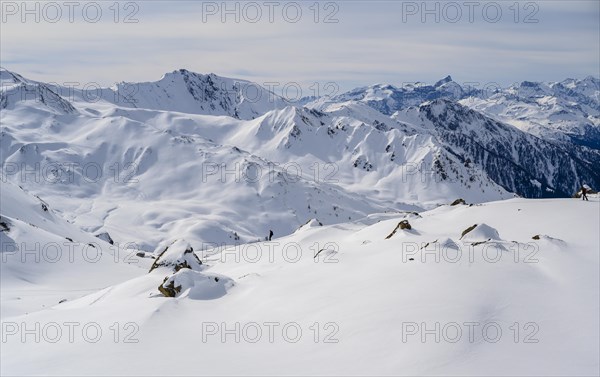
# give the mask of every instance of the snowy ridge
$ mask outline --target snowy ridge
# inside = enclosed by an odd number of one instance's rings
[[[436,100],[422,105],[417,109],[411,108],[402,113],[397,113],[393,116],[398,119],[419,119],[433,128],[438,136],[447,146],[451,152],[460,156],[462,161],[478,164],[491,178],[509,191],[516,192],[527,197],[570,196],[577,191],[582,182],[592,182],[592,186],[600,186],[600,174],[576,151],[567,151],[560,146],[523,132],[513,127],[496,121],[457,103],[444,100]]]
[[[248,81],[221,77],[214,74],[203,75],[181,69],[166,74],[159,80],[155,82],[137,83],[120,83],[112,88],[117,98],[121,98],[124,105],[139,108],[180,112],[194,114],[217,115],[225,115],[240,119],[253,119],[263,114],[267,111],[284,107],[288,104],[283,98],[257,84]]]
[[[600,80],[590,76],[582,80],[569,79],[556,83],[540,83],[524,82],[513,86],[502,92],[493,94],[487,98],[478,98],[472,97],[464,99],[461,102],[472,108],[520,128],[537,136],[563,144],[579,146],[591,149],[596,162],[600,145]]]
[[[497,120],[513,125],[518,128],[550,141],[566,144],[567,148],[573,146],[590,148],[593,155],[592,159],[597,164],[600,147],[600,79],[592,76],[581,79],[567,79],[560,82],[545,83],[526,81],[514,84],[506,88],[499,88],[495,83],[484,89],[467,86],[462,86],[447,76],[432,86],[420,83],[406,84],[400,87],[380,84],[368,87],[358,88],[331,98],[321,98],[307,104],[307,106],[322,109],[329,104],[356,101],[364,103],[388,116],[412,106],[417,106],[426,101],[444,99],[461,103]]]
[[[59,93],[56,93],[56,88],[46,84],[29,80],[15,73],[13,73],[3,68],[0,68],[0,109],[5,110],[9,110],[14,109],[19,106],[27,106],[30,104],[41,104],[44,109],[55,114],[69,114],[77,112],[72,104],[67,100],[61,97]]]
[[[60,300],[73,299],[124,280],[135,277],[143,270],[138,267],[144,264],[134,257],[136,251],[123,249],[111,245],[67,222],[45,201],[26,192],[21,188],[4,181],[0,194],[1,204],[0,221],[2,225],[0,233],[0,244],[2,248],[1,280],[2,290],[2,317],[17,315],[53,306]]]

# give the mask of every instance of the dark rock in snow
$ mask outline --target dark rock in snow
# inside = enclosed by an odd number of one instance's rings
[[[408,221],[409,220],[401,220],[396,227],[385,239],[389,239],[394,236],[398,229],[408,230],[412,229],[412,227]]]
[[[199,271],[202,269],[202,263],[198,257],[193,251],[193,249],[190,244],[182,240],[178,240],[164,249],[153,263],[149,272],[151,272],[159,267],[170,267],[174,273],[184,268]]]
[[[166,285],[164,284],[168,279],[170,277],[166,277],[161,285],[159,285],[158,290],[166,297],[176,297],[178,293],[180,293],[181,289],[181,285],[176,287],[173,281]]]
[[[114,245],[114,242],[108,232],[104,232],[96,235],[94,236],[104,241],[110,243],[108,244]]]
[[[0,221],[0,231],[5,232],[6,232],[10,231],[10,227],[8,221]]]
[[[472,225],[474,226],[469,227],[463,231],[461,235],[461,239],[467,234],[477,227],[477,224]]]

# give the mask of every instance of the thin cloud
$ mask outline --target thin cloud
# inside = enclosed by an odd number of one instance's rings
[[[548,1],[536,2],[539,8],[535,15],[539,23],[516,22],[507,2],[502,2],[505,12],[498,23],[485,22],[479,15],[472,24],[463,17],[459,22],[421,22],[420,17],[402,19],[402,2],[339,2],[334,23],[314,22],[314,15],[305,3],[303,16],[298,23],[285,22],[279,14],[271,24],[265,17],[259,22],[221,22],[218,16],[201,21],[202,2],[139,2],[138,23],[131,24],[110,22],[106,18],[97,23],[59,21],[21,24],[14,19],[2,24],[0,42],[1,64],[26,76],[46,81],[92,81],[110,85],[117,81],[149,81],[159,79],[163,73],[182,67],[204,73],[213,72],[260,82],[298,82],[305,86],[318,82],[336,81],[343,90],[376,82],[434,81],[448,74],[465,81],[491,81],[509,84],[519,79],[554,80],[600,74],[599,1],[562,2]],[[320,19],[326,14],[321,8]],[[521,8],[520,22],[525,13]]]

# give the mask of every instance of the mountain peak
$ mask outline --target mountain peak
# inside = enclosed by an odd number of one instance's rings
[[[181,69],[176,69],[172,71],[168,72],[163,75],[163,78],[168,77],[181,77],[179,76],[187,77],[191,76],[200,77],[216,77],[215,73],[205,74],[196,72],[183,68],[179,68]]]
[[[582,80],[580,81],[586,82],[590,82],[597,85],[600,81],[598,78],[592,75],[588,75]]]
[[[2,86],[10,85],[20,83],[27,81],[27,80],[18,74],[10,71],[4,67],[0,67],[0,82]]]
[[[442,79],[438,81],[434,84],[434,87],[439,87],[449,82],[451,82],[453,81],[451,76],[449,75],[448,75]]]

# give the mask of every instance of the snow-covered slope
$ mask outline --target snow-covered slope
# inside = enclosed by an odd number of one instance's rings
[[[4,112],[22,107],[30,108],[39,107],[54,114],[70,114],[75,112],[75,109],[70,102],[61,96],[56,87],[27,79],[16,73],[0,68],[0,109]]]
[[[71,96],[48,102],[48,96],[26,96],[23,86],[38,87],[37,93],[44,93],[47,86],[3,69],[2,95],[8,105],[2,112],[1,157],[5,179],[44,197],[78,226],[93,233],[107,232],[117,242],[133,242],[148,251],[164,240],[182,236],[194,242],[231,243],[263,239],[271,229],[279,236],[286,235],[313,217],[326,224],[351,220],[376,212],[427,208],[461,198],[474,203],[513,197],[514,193],[528,197],[571,196],[582,182],[598,188],[598,174],[581,152],[562,149],[450,101],[439,99],[421,104],[422,99],[448,96],[451,91],[458,100],[466,93],[448,77],[433,85],[370,90],[363,96],[351,94],[310,107],[289,106],[284,100],[261,88],[260,100],[249,100],[242,84],[259,89],[256,84],[180,70],[168,74],[155,83],[124,84],[102,91],[92,101],[86,91],[70,90]],[[405,96],[413,99],[385,107],[376,104],[388,95],[399,100]],[[394,113],[391,117],[385,114],[408,103],[419,104]],[[67,89],[55,87],[57,94]]]
[[[205,80],[230,84],[236,81],[176,71],[156,83],[140,83],[136,108],[123,101],[109,101],[113,89],[104,89],[101,96],[93,101],[86,100],[86,93],[76,91],[67,100],[74,110],[68,113],[58,112],[46,102],[32,97],[2,112],[1,155],[4,179],[23,186],[35,194],[41,195],[75,224],[92,233],[107,232],[117,242],[134,242],[147,251],[166,239],[183,236],[191,241],[225,243],[263,239],[271,229],[278,235],[288,234],[313,217],[326,224],[351,220],[376,212],[424,208],[463,197],[471,203],[513,197],[476,166],[467,166],[441,146],[435,135],[420,126],[400,123],[363,104],[333,106],[326,112],[289,106],[269,111],[242,100],[234,106],[224,95],[231,92],[215,89],[215,97],[196,99],[188,89]],[[435,168],[441,158],[453,172],[446,180]],[[7,80],[29,81],[3,70]],[[252,105],[251,110],[233,113],[228,110],[245,108],[244,104]],[[11,99],[10,86],[4,86],[5,97]],[[159,110],[172,106],[177,110],[193,113]],[[213,98],[228,106],[214,106]],[[254,119],[235,119],[253,117],[261,111],[267,111]]]
[[[440,140],[467,165],[474,164],[481,166],[491,179],[509,191],[518,193],[527,197],[546,197],[550,196],[567,197],[578,191],[582,182],[588,182],[595,187],[600,186],[600,172],[577,150],[567,150],[555,144],[521,131],[514,127],[494,120],[455,102],[440,99],[430,102],[426,102],[417,108],[413,107],[393,115],[395,119],[417,122],[433,129]],[[444,165],[439,165],[442,170]]]
[[[319,98],[306,106],[323,111],[334,107],[363,104],[391,117],[428,128],[429,121],[422,116],[406,116],[427,103],[445,103],[444,110],[440,110],[442,117],[434,121],[437,135],[452,153],[462,156],[462,160],[476,164],[494,181],[509,191],[528,197],[569,196],[583,183],[589,182],[596,187],[600,183],[597,166],[600,162],[600,95],[599,80],[591,76],[581,80],[570,79],[556,83],[538,83],[526,81],[504,89],[477,89],[468,86],[462,87],[449,76],[432,85],[408,84],[398,87],[387,85],[377,85],[357,89],[329,98]],[[453,104],[457,101],[464,106],[476,110],[486,116],[478,116],[479,120],[474,122],[470,113]],[[489,161],[488,156],[503,160],[501,164]],[[511,125],[516,129],[504,127],[499,122]],[[485,124],[495,124],[500,126],[491,127],[481,127]],[[466,131],[457,134],[457,129]],[[445,124],[451,120],[453,125]],[[538,137],[532,139],[528,134]],[[503,173],[511,177],[502,177]]]
[[[314,216],[327,223],[349,220],[374,212],[385,211],[386,207],[336,185],[314,179],[309,173],[282,166],[231,145],[223,145],[204,136],[194,122],[207,122],[213,127],[219,127],[217,122],[232,123],[242,129],[248,125],[229,118],[197,117],[193,121],[186,115],[143,110],[116,110],[117,115],[91,117],[83,116],[65,121],[61,118],[50,119],[27,117],[26,113],[10,113],[4,118],[7,125],[30,120],[27,127],[6,127],[2,138],[5,178],[26,186],[60,208],[70,220],[91,232],[108,232],[114,240],[121,242],[135,242],[147,250],[152,250],[165,238],[181,236],[200,242],[232,243],[263,238],[271,228],[279,235],[287,234]],[[46,136],[38,140],[39,126],[46,121],[50,124],[41,127]],[[145,122],[137,121],[138,117],[147,117]],[[28,168],[38,174],[26,174]],[[409,208],[399,203],[398,208]],[[177,119],[167,120],[174,114]]]
[[[503,91],[485,96],[464,98],[461,103],[540,137],[569,145],[573,144],[590,148],[597,154],[600,149],[600,80],[591,76],[581,80],[569,79],[555,83],[546,83],[523,82],[512,86]]]
[[[171,264],[148,271],[139,269],[135,278],[30,314],[3,317],[4,340],[1,361],[2,374],[89,375],[101,370],[105,374],[188,375],[272,374],[281,375],[318,374],[351,375],[596,375],[599,370],[599,324],[598,237],[600,203],[596,197],[587,202],[573,199],[512,200],[475,205],[443,206],[427,212],[370,216],[359,221],[327,226],[312,221],[289,236],[272,241],[206,251],[195,250],[203,265],[174,271]],[[157,288],[173,281],[175,298],[166,298]],[[37,342],[24,331],[38,325],[42,334]],[[112,267],[103,278],[124,277]],[[403,219],[411,226],[391,234]],[[173,245],[173,252],[190,248],[181,242]],[[65,324],[74,324],[71,341]],[[65,269],[65,278],[77,273],[75,269]],[[56,328],[64,332],[57,338]]]
[[[180,70],[151,83],[124,83],[91,93],[40,83],[2,69],[0,99],[0,179],[0,226],[2,351],[0,355],[0,374],[88,375],[93,374],[190,375],[272,374],[403,375],[597,375],[599,371],[599,257],[600,198],[591,193],[589,202],[573,199],[523,199],[514,197],[570,196],[584,183],[596,190],[600,186],[594,145],[585,146],[524,127],[509,109],[526,103],[537,117],[545,100],[522,100],[526,88],[567,108],[570,114],[589,115],[592,129],[598,129],[593,116],[594,79],[564,81],[559,85],[526,83],[500,95],[516,99],[509,107],[489,107],[478,92],[463,89],[448,76],[434,85],[378,86],[358,89],[332,99],[317,99],[303,107],[293,105],[252,83]]]
[[[1,280],[2,294],[1,317],[19,315],[53,306],[61,300],[77,298],[108,286],[139,275],[146,263],[137,258],[135,249],[126,249],[103,241],[91,234],[82,231],[62,218],[47,202],[26,192],[21,188],[8,182],[3,182],[0,194],[1,203],[0,210]]]

